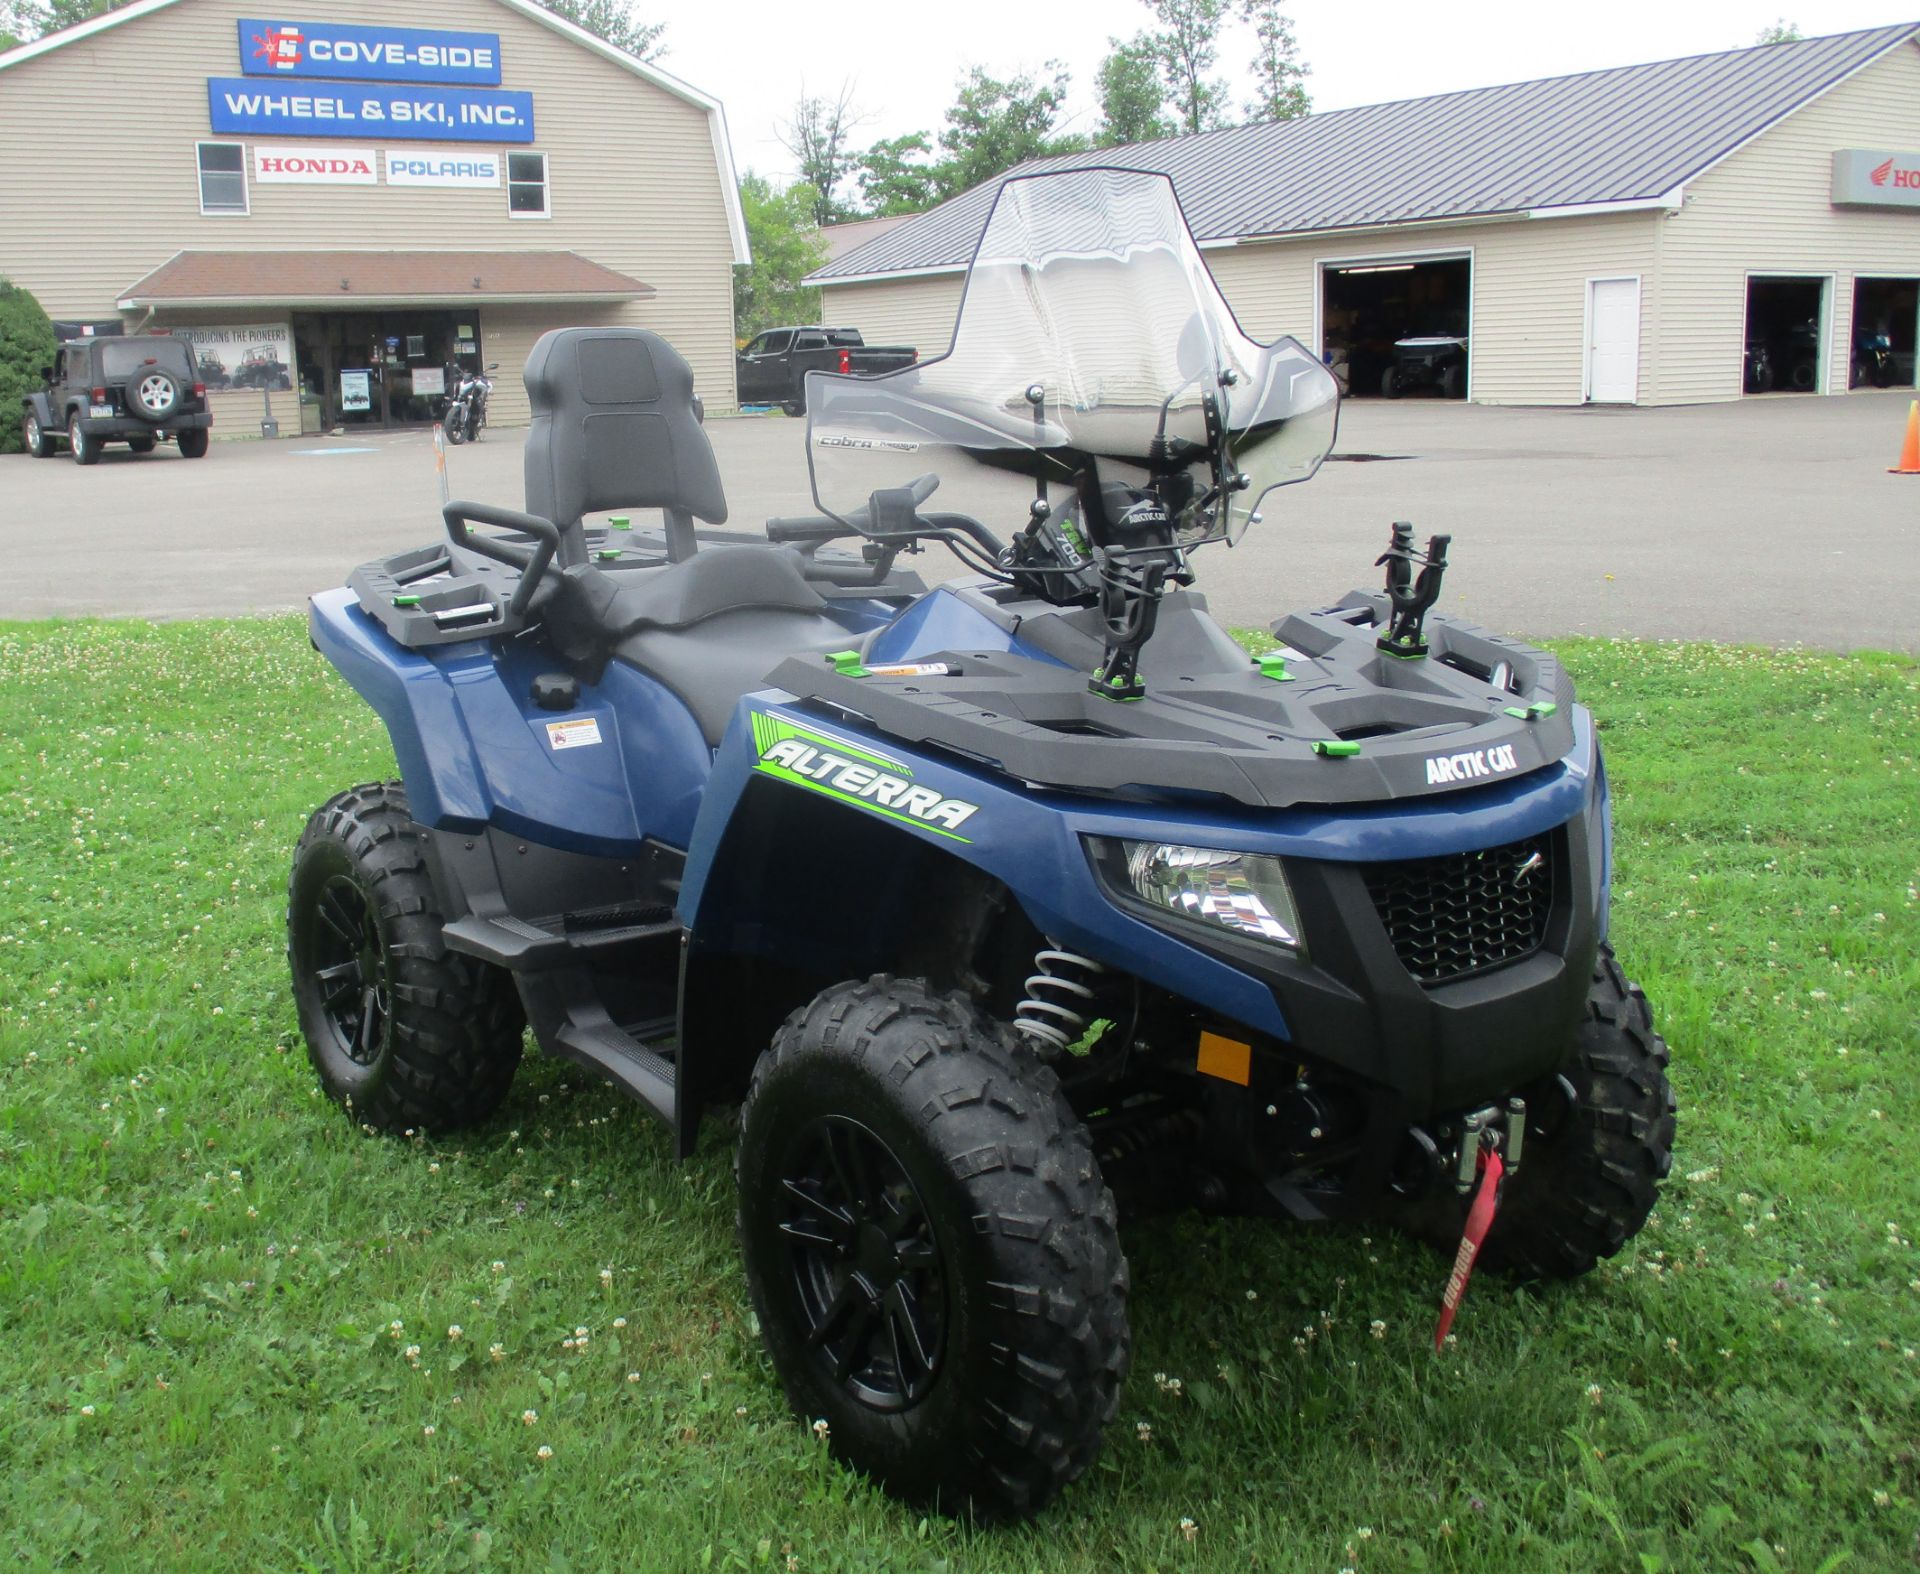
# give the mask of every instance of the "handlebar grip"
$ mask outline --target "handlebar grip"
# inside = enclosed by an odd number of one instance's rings
[[[451,541],[503,564],[521,569],[521,578],[505,610],[512,615],[521,614],[561,542],[560,528],[545,518],[502,507],[454,500],[443,507],[443,518]],[[520,531],[535,537],[537,543],[531,551],[494,537],[477,535],[469,529],[469,522]]]
[[[766,533],[769,541],[780,544],[799,542],[822,542],[857,534],[856,528],[824,516],[798,516],[768,519],[766,523]]]

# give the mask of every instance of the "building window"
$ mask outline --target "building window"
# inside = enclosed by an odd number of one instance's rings
[[[509,217],[528,218],[549,216],[546,154],[510,152],[508,158]]]
[[[246,215],[249,211],[243,146],[239,143],[201,142],[197,144],[198,175],[200,192],[200,212],[207,215]]]

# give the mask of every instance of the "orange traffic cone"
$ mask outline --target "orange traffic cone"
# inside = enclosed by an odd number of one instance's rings
[[[1911,403],[1903,448],[1898,464],[1890,469],[1889,473],[1902,474],[1920,474],[1920,399]]]

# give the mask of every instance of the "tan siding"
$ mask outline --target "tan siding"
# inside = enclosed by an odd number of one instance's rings
[[[944,353],[949,347],[960,300],[962,277],[956,274],[862,285],[831,287],[823,290],[822,318],[830,324],[857,328],[868,343],[917,347],[923,359]]]
[[[658,296],[618,314],[662,332],[694,365],[697,386],[716,410],[733,404],[732,256],[722,181],[705,112],[505,7],[462,0],[410,0],[403,18],[382,0],[328,0],[321,10],[334,21],[497,32],[501,36],[504,87],[532,92],[538,137],[529,150],[548,154],[552,219],[509,220],[506,192],[358,186],[262,185],[249,179],[250,217],[212,217],[199,214],[194,143],[209,138],[205,78],[239,75],[235,21],[260,9],[249,0],[186,0],[0,72],[0,144],[15,149],[39,145],[48,126],[73,125],[73,104],[138,106],[139,135],[114,134],[78,179],[49,183],[46,163],[17,158],[0,161],[0,272],[32,290],[55,317],[111,317],[120,292],[180,249],[570,249],[655,286]],[[606,307],[546,308],[545,326],[605,319]],[[461,147],[354,136],[351,144],[447,152]],[[517,390],[520,364],[486,346]],[[297,143],[324,150],[326,139],[262,138]],[[246,308],[229,316],[258,319],[262,309]]]
[[[1920,49],[1909,43],[1862,71],[1690,185],[1683,210],[1667,222],[1661,241],[1661,356],[1655,395],[1661,404],[1739,398],[1745,329],[1746,277],[1749,272],[1834,273],[1828,343],[1828,388],[1837,393],[1847,388],[1853,282],[1857,274],[1886,273],[1920,277],[1920,210],[1843,209],[1831,205],[1831,154],[1846,146],[1920,151]]]

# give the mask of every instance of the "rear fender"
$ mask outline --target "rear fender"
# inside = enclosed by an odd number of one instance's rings
[[[578,703],[564,712],[542,711],[529,697],[534,675],[564,665],[529,641],[501,649],[483,640],[433,647],[431,658],[397,644],[359,606],[353,591],[340,589],[312,597],[309,626],[314,645],[384,720],[416,819],[438,830],[475,831],[489,824],[561,850],[620,857],[637,854],[648,838],[677,848],[686,846],[708,772],[709,750],[686,706],[661,685],[616,662],[597,684],[581,683]]]

